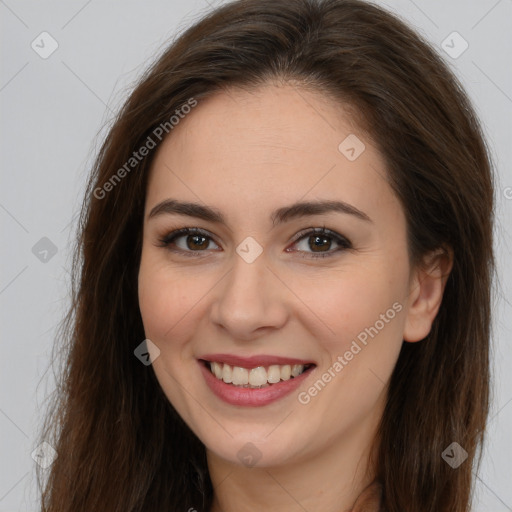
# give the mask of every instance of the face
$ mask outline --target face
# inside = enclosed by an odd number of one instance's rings
[[[259,466],[279,465],[314,456],[380,417],[385,400],[385,390],[403,341],[409,306],[411,277],[407,249],[405,215],[386,178],[386,168],[380,153],[340,106],[319,94],[290,86],[268,84],[250,92],[237,89],[216,94],[199,104],[177,125],[159,149],[152,167],[147,188],[139,282],[139,303],[146,335],[161,351],[152,364],[162,389],[179,414],[207,447],[208,452],[239,465],[247,455]],[[192,203],[198,207],[178,207],[182,203]]]

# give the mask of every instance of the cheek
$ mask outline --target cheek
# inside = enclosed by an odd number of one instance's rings
[[[184,338],[186,331],[190,332],[190,323],[200,308],[200,300],[205,292],[198,282],[180,276],[179,270],[174,269],[149,255],[145,256],[143,252],[139,274],[138,285],[139,305],[144,326],[146,336],[157,344],[161,350],[169,349],[171,339],[175,347],[177,341]]]
[[[382,392],[393,370],[401,348],[404,320],[403,291],[405,286],[407,267],[396,270],[384,264],[371,267],[352,268],[337,279],[330,281],[308,297],[315,306],[315,313],[333,330],[318,341],[327,357],[316,378],[300,397],[300,404],[307,404],[327,423],[342,424],[347,428],[371,412],[382,397]]]
[[[182,363],[191,359],[191,348],[187,341],[197,321],[196,315],[200,314],[199,308],[201,296],[205,293],[197,286],[192,286],[190,280],[181,276],[179,271],[162,262],[162,258],[149,251],[145,254],[143,250],[139,272],[138,285],[139,306],[146,337],[156,344],[160,351],[159,357],[153,361],[153,369],[162,389],[169,400],[182,416],[188,417],[187,402],[178,383],[186,380],[186,366]]]
[[[402,303],[407,280],[407,268],[395,266],[395,268],[381,264],[352,267],[346,271],[330,274],[328,279],[317,282],[316,287],[303,283],[302,290],[297,293],[306,298],[317,318],[322,321],[324,327],[323,347],[333,358],[349,349],[351,342],[359,336],[363,340],[369,329],[375,335],[375,326],[383,338],[400,339],[402,326],[400,310],[404,310]]]

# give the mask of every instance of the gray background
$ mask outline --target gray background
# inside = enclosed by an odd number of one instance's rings
[[[1,342],[0,377],[0,512],[37,510],[32,452],[36,447],[37,428],[45,408],[44,399],[54,384],[49,364],[56,327],[69,304],[68,285],[70,246],[87,170],[105,132],[104,125],[120,105],[134,80],[171,37],[191,24],[218,2],[210,0],[126,1],[89,0],[31,1],[0,0],[1,50],[0,100],[1,118],[0,130],[1,158],[0,220],[2,231],[0,279]],[[512,193],[511,151],[512,143],[512,0],[390,0],[376,3],[389,7],[425,35],[441,52],[462,81],[480,114],[498,172],[496,247],[500,280],[496,287],[493,344],[494,401],[483,465],[478,476],[474,512],[512,512],[512,441],[512,352],[510,336],[512,321],[510,302],[511,269],[507,261],[511,259]],[[442,42],[455,30],[470,44],[467,50],[455,59],[442,50]],[[44,60],[30,45],[45,30],[59,43],[56,51]],[[58,252],[45,254],[32,249],[44,236],[51,240]],[[453,40],[454,51],[461,50],[460,42]]]

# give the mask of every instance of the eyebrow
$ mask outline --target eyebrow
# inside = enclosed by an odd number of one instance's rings
[[[288,206],[282,207],[274,211],[271,216],[273,226],[298,218],[335,212],[351,215],[363,221],[372,222],[369,216],[355,207],[343,201],[320,201],[298,202]],[[177,214],[197,218],[214,223],[227,225],[226,218],[218,209],[196,203],[179,201],[175,199],[166,199],[152,208],[148,216],[148,220],[155,217],[165,214]]]

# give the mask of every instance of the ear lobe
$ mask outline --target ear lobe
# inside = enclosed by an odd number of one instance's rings
[[[409,296],[409,303],[403,336],[404,341],[411,342],[421,341],[429,334],[434,320],[439,310],[447,280],[453,266],[453,250],[444,248],[435,250],[427,255],[419,266],[413,270]]]

